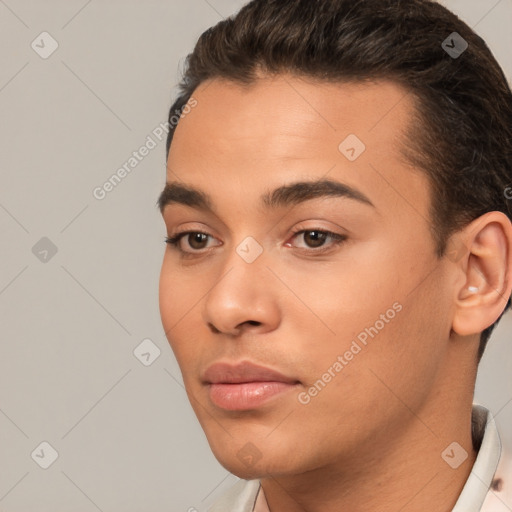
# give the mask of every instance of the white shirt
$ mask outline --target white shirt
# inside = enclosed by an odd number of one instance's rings
[[[473,405],[473,417],[472,430],[474,439],[477,443],[481,441],[481,445],[471,472],[452,512],[512,512],[512,461],[502,453],[501,443],[494,419],[488,410],[478,405]],[[259,480],[241,480],[232,487],[210,508],[208,512],[270,512]]]

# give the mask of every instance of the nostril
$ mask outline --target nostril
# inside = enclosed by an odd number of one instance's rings
[[[220,333],[220,329],[219,331],[213,324],[209,323],[208,324],[208,325],[211,331],[216,334]]]

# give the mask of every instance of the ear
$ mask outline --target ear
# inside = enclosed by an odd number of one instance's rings
[[[480,216],[455,235],[457,239],[455,246],[461,248],[461,243],[467,249],[458,253],[464,255],[456,263],[463,275],[456,290],[456,300],[452,328],[457,334],[464,336],[482,332],[496,321],[504,310],[512,291],[512,224],[507,216],[501,212],[493,211]]]

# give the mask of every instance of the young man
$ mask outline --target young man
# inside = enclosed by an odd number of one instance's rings
[[[488,509],[492,499],[512,511],[502,496],[509,483],[496,473],[501,446],[494,422],[486,408],[471,405],[478,363],[493,327],[510,304],[512,285],[512,231],[509,186],[512,182],[512,95],[504,75],[484,42],[465,24],[439,4],[426,0],[253,0],[235,16],[204,32],[189,59],[179,98],[171,108],[170,117],[182,115],[177,127],[169,132],[167,185],[158,200],[169,236],[160,281],[160,306],[164,328],[179,364],[190,401],[218,461],[242,480],[210,510],[225,512],[444,511],[470,512]]]

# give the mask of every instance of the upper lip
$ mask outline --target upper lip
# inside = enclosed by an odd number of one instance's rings
[[[244,361],[237,364],[221,363],[215,363],[208,367],[203,376],[204,383],[212,384],[225,383],[230,384],[234,384],[252,382],[274,382],[297,383],[297,380],[286,376],[281,373],[270,368],[258,365],[248,361]]]

